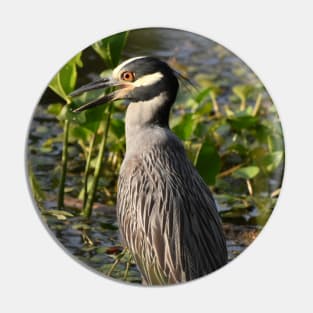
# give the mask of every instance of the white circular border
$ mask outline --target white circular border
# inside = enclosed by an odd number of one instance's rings
[[[218,1],[211,3],[192,1],[192,6],[177,2],[161,1],[149,3],[133,1],[126,3],[107,4],[103,1],[55,1],[48,3],[32,1],[16,3],[12,1],[2,8],[1,28],[4,32],[1,61],[2,111],[1,132],[2,136],[1,169],[2,186],[1,265],[1,298],[0,308],[2,312],[30,311],[35,312],[83,312],[111,310],[133,312],[152,312],[169,311],[186,312],[202,310],[214,312],[262,312],[266,311],[303,312],[312,308],[308,281],[312,280],[311,225],[313,208],[310,200],[312,167],[312,87],[312,43],[310,47],[312,24],[310,2],[299,1],[298,5],[264,0],[261,5],[241,0],[232,2]],[[286,147],[286,167],[282,193],[275,210],[264,230],[253,244],[239,257],[221,270],[205,278],[179,286],[163,288],[142,288],[126,285],[102,278],[73,260],[58,246],[45,229],[33,207],[25,179],[24,154],[26,136],[33,111],[43,91],[52,77],[63,64],[76,53],[97,40],[122,30],[152,26],[180,28],[200,34],[214,40],[228,48],[243,60],[258,76],[267,88],[279,112],[284,130]]]

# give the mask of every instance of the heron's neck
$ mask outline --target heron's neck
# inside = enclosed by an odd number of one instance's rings
[[[173,101],[169,99],[165,92],[151,99],[146,101],[132,102],[128,106],[126,114],[126,123],[125,127],[126,137],[126,148],[136,142],[136,138],[139,133],[144,132],[147,127],[159,126],[160,127],[168,128],[169,116],[170,109]]]

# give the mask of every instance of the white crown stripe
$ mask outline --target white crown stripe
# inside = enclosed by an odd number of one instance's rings
[[[113,71],[113,77],[116,77],[122,68],[126,66],[128,64],[138,59],[145,58],[145,56],[138,56],[140,57],[135,57],[127,60],[122,63],[116,67]]]

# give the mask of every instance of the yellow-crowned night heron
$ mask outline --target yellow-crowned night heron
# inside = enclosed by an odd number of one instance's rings
[[[142,275],[143,282],[148,285],[177,283],[191,280],[212,272],[227,263],[227,253],[224,235],[214,200],[207,186],[187,157],[182,143],[169,129],[169,114],[176,97],[179,85],[176,73],[165,63],[154,57],[137,57],[126,61],[113,70],[111,78],[93,82],[76,90],[71,96],[75,96],[89,90],[112,86],[118,89],[101,98],[86,104],[75,110],[79,112],[103,103],[120,99],[127,99],[129,103],[126,115],[126,153],[119,173],[117,203],[117,214],[122,240],[133,256]]]

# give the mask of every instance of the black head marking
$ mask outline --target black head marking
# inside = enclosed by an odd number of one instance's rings
[[[134,101],[146,101],[151,99],[161,94],[162,92],[167,94],[168,101],[172,104],[175,100],[179,86],[177,78],[174,71],[168,66],[168,64],[154,57],[146,57],[138,58],[124,65],[118,72],[122,73],[126,71],[130,71],[134,73],[135,77],[135,81],[147,75],[158,73],[162,73],[162,78],[152,85],[134,87],[133,91],[132,89],[127,96],[128,99]]]

